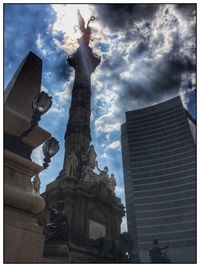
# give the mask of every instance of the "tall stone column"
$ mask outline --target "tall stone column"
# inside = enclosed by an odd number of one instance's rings
[[[120,220],[124,213],[124,207],[119,198],[117,198],[110,188],[110,183],[109,176],[105,170],[98,174],[94,172],[96,158],[96,154],[94,147],[90,146],[91,139],[90,130],[90,119],[91,111],[90,107],[91,97],[91,76],[95,69],[100,63],[100,58],[94,54],[89,46],[91,31],[89,26],[89,22],[95,19],[91,17],[85,29],[85,24],[79,13],[79,27],[83,34],[78,40],[79,46],[76,52],[67,58],[69,65],[73,67],[75,71],[75,76],[69,113],[69,118],[65,135],[65,152],[63,168],[58,177],[46,187],[46,192],[42,194],[50,208],[54,208],[59,200],[63,201],[65,206],[64,211],[69,221],[70,235],[69,233],[70,254],[72,262],[77,263],[84,262],[97,262],[99,257],[96,249],[98,245],[97,238],[105,238],[105,243],[110,245],[114,241],[120,236]],[[110,260],[114,261],[113,255],[109,254]],[[56,246],[53,251],[60,253]],[[53,255],[49,252],[49,256]]]
[[[90,132],[90,118],[91,112],[90,108],[91,92],[91,75],[94,71],[96,67],[100,64],[100,57],[95,56],[92,51],[92,50],[87,44],[81,43],[79,47],[76,52],[72,55],[68,57],[68,63],[74,68],[75,72],[75,76],[72,94],[71,106],[69,112],[69,119],[65,135],[65,153],[64,164],[63,168],[65,171],[67,158],[73,151],[79,159],[88,150],[91,139]]]

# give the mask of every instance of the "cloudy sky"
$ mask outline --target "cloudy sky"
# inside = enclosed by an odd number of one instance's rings
[[[181,96],[184,106],[196,117],[196,38],[196,4],[148,4],[101,4],[95,5],[79,4],[4,4],[4,88],[8,84],[19,64],[30,50],[43,59],[42,89],[53,97],[53,105],[50,111],[42,117],[40,125],[60,141],[60,151],[53,159],[48,169],[41,173],[41,193],[45,190],[46,184],[54,180],[62,168],[64,155],[64,135],[68,118],[74,75],[73,69],[67,64],[67,56],[74,52],[78,46],[77,40],[81,35],[78,27],[76,13],[78,8],[86,21],[93,15],[97,18],[91,24],[93,41],[91,45],[93,52],[101,56],[101,64],[92,76],[91,128],[92,142],[95,146],[100,169],[107,165],[110,173],[115,173],[118,185],[116,191],[124,203],[123,174],[120,141],[120,126],[125,120],[125,111],[138,109],[164,101],[178,95]],[[40,146],[34,153],[32,157],[35,162],[42,163],[43,157]]]

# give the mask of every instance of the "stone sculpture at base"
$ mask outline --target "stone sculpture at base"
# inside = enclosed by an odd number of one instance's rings
[[[69,157],[68,155],[66,167],[66,171],[65,171],[67,176],[75,176],[78,165],[78,159],[73,151],[72,153]]]
[[[90,146],[87,152],[89,162],[88,163],[89,167],[93,169],[95,168],[95,164],[97,155],[93,145],[90,145]]]
[[[82,177],[84,181],[93,182],[94,182],[94,176],[93,172],[91,168],[87,166],[82,174]]]
[[[110,180],[109,182],[108,168],[106,165],[102,171],[98,166],[98,162],[96,160],[96,166],[100,173],[99,176],[99,182],[103,182],[108,188],[109,186]]]
[[[58,209],[50,208],[50,223],[46,224],[44,230],[44,232],[46,240],[51,241],[64,241],[68,242],[69,238],[69,231],[68,220],[63,210],[64,208],[64,203],[61,201],[59,201],[57,208]]]
[[[40,186],[41,182],[38,174],[37,173],[33,180],[33,187],[36,193],[40,193]]]
[[[111,174],[111,176],[109,180],[109,187],[113,194],[114,192],[115,194],[115,190],[117,183],[116,185],[116,181],[114,175],[115,174]]]

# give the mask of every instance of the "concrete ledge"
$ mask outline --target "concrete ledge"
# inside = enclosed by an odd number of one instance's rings
[[[31,177],[40,172],[43,168],[39,165],[27,159],[5,149],[5,166],[4,171],[5,169],[4,190],[4,201],[5,205],[16,208],[20,210],[26,211],[35,215],[41,212],[45,207],[45,202],[43,198],[35,191],[31,182]]]
[[[30,120],[29,120],[24,116],[23,115],[18,113],[14,110],[6,106],[5,107],[5,121],[4,119],[5,124],[4,126],[5,132],[11,135],[15,136],[19,136],[30,127]],[[44,142],[51,137],[51,134],[45,130],[37,126],[32,131],[29,135],[23,138],[22,137],[22,141],[34,148],[38,147],[40,145]]]
[[[5,167],[7,167],[17,171],[18,172],[28,176],[31,177],[35,175],[43,170],[43,167],[23,157],[16,154],[5,149],[4,151],[4,155],[5,163],[4,162]]]
[[[4,203],[8,206],[12,207],[29,212],[35,215],[36,215],[43,211],[45,207],[45,202],[43,198],[33,190],[32,192],[25,192],[21,189],[11,185],[7,184],[6,183],[4,188],[5,190],[4,199]]]

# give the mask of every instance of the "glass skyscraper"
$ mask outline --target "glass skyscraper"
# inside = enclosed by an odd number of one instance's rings
[[[146,262],[150,261],[148,251],[152,246],[152,239],[159,239],[160,246],[169,245],[168,254],[172,262],[187,263],[194,263],[196,260],[196,143],[196,122],[184,108],[181,101],[180,96],[153,106],[138,110],[126,112],[126,121],[121,128],[122,155],[123,161],[126,202],[128,229],[132,236],[135,244],[135,252],[138,253],[142,262]]]

